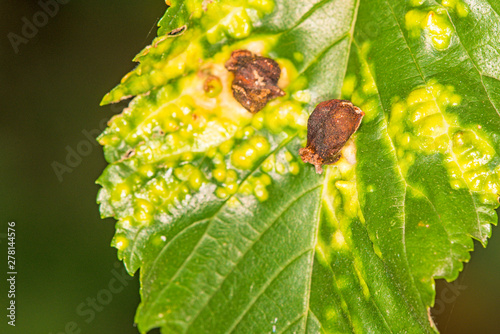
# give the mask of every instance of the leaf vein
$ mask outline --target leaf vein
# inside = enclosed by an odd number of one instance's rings
[[[280,274],[293,264],[293,263],[301,258],[301,257],[309,252],[314,251],[311,247],[303,251],[292,258],[281,268],[268,279],[266,283],[243,311],[236,319],[230,327],[225,333],[231,333],[235,328],[241,321],[258,299],[266,292],[268,287],[278,278]],[[312,190],[315,188],[311,189]]]
[[[242,255],[240,258],[240,262],[250,250],[253,250],[253,246],[259,242],[264,234],[268,232],[285,212],[289,209],[301,198],[308,193],[314,190],[321,185],[316,185],[314,188],[308,189],[298,196],[292,200],[288,206],[284,208],[282,212],[261,232],[259,236],[248,248]],[[209,304],[212,299],[216,294],[222,287],[225,281],[238,267],[239,261],[233,267],[227,274],[223,276],[223,280],[219,284],[216,290],[213,291],[210,297],[205,304],[201,307],[199,311],[187,325],[187,329],[190,327],[202,312],[205,307]]]

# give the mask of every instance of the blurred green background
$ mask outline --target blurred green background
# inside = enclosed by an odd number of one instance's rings
[[[59,11],[25,44],[20,44],[17,55],[7,37],[9,31],[21,35],[24,16],[30,21],[41,9],[37,1],[0,0],[2,39],[1,44],[0,199],[0,273],[1,333],[71,333],[72,322],[83,333],[139,333],[132,322],[139,299],[138,277],[120,281],[114,277],[121,275],[123,266],[117,263],[115,249],[109,246],[114,230],[114,220],[101,220],[95,200],[98,187],[94,182],[106,165],[101,148],[86,136],[86,131],[94,136],[101,131],[101,123],[120,110],[115,106],[99,107],[100,99],[134,66],[130,59],[152,40],[156,32],[156,23],[167,8],[163,0],[122,1],[74,0],[60,6]],[[500,326],[500,231],[493,227],[493,236],[486,250],[476,243],[476,250],[457,283],[438,282],[435,320],[443,333],[498,333]],[[7,221],[16,221],[17,273],[17,315],[15,328],[7,326],[6,241]],[[51,164],[58,162],[64,165],[68,149],[87,149],[87,154],[59,181]],[[97,299],[95,309],[85,303]],[[114,284],[114,293],[110,293],[109,282]]]

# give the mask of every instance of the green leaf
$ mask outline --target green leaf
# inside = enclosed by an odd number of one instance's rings
[[[104,104],[135,96],[123,113],[114,117],[100,138],[109,165],[97,181],[102,187],[98,196],[102,216],[117,218],[116,233],[112,243],[132,276],[140,268],[141,300],[135,320],[141,333],[159,326],[164,333],[379,333],[394,332],[431,333],[437,331],[429,313],[435,298],[434,278],[456,279],[477,239],[485,246],[497,219],[500,166],[500,93],[500,46],[498,5],[478,0],[344,1],[227,0],[209,1],[173,1],[159,24],[158,37],[134,59],[140,63],[102,100]],[[358,131],[344,147],[341,159],[320,175],[301,161],[297,150],[305,145],[307,118],[319,101],[343,97],[361,108],[366,114]],[[223,67],[233,50],[245,49],[276,60],[282,69],[279,85],[286,93],[253,116],[231,96],[232,75]],[[205,82],[212,80],[218,88],[205,93]]]

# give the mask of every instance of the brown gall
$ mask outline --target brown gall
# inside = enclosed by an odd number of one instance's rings
[[[281,70],[277,62],[271,59],[255,55],[247,50],[236,50],[232,52],[231,58],[225,64],[226,69],[234,73],[234,79],[232,83],[232,89],[234,98],[246,109],[252,113],[256,113],[266,106],[269,100],[285,95],[285,92],[280,89],[277,85],[281,72]]]
[[[326,164],[332,164],[339,160],[341,156],[340,152],[352,134],[356,132],[364,116],[364,112],[349,101],[344,100],[333,99],[319,103],[311,114],[308,120],[307,145],[299,150],[299,154],[304,162],[313,164],[318,174],[322,174],[322,166]]]

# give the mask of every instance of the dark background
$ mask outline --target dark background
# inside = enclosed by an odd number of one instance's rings
[[[27,44],[21,44],[16,55],[7,37],[9,31],[21,35],[23,16],[31,21],[40,8],[36,1],[1,0],[0,111],[0,280],[0,333],[65,333],[65,327],[74,322],[82,333],[139,333],[132,323],[139,300],[139,286],[137,276],[121,285],[123,291],[112,294],[107,305],[99,305],[94,318],[87,323],[91,316],[78,314],[77,308],[89,298],[103,297],[114,274],[122,272],[122,264],[116,268],[116,250],[109,246],[114,230],[114,220],[101,220],[95,199],[98,187],[94,182],[106,165],[101,148],[87,138],[84,132],[99,133],[101,121],[118,112],[116,107],[99,107],[100,100],[133,66],[131,60],[156,34],[156,23],[167,8],[163,0],[126,1],[122,0],[74,0],[59,6],[59,12],[47,22]],[[500,327],[500,232],[495,228],[487,250],[476,243],[476,250],[457,283],[438,282],[436,322],[443,333],[496,333]],[[6,234],[8,221],[16,221],[17,272],[16,293],[17,312],[15,329],[7,326],[6,269]],[[75,150],[79,147],[88,149],[88,153],[59,181],[51,165],[56,162],[66,165],[67,148]]]

